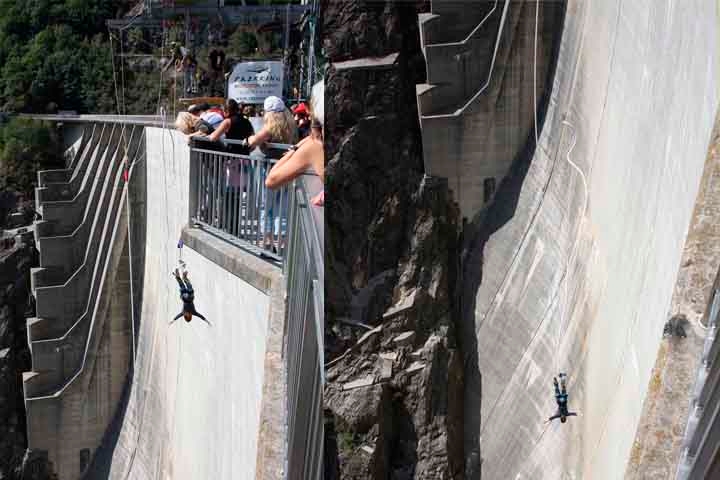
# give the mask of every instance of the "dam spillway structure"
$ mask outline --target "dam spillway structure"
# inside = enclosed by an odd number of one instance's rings
[[[427,83],[416,86],[426,174],[446,178],[464,218],[462,321],[465,362],[465,434],[466,478],[503,479],[621,479],[625,472],[662,334],[718,106],[718,5],[712,1],[485,1],[473,3],[431,0],[430,12],[420,15],[420,39],[427,66]],[[556,410],[551,378],[567,371],[572,406],[582,414],[564,424],[544,422]]]
[[[280,207],[283,227],[278,252],[264,254],[249,240],[262,238],[260,215],[271,196],[263,194],[259,177],[248,180],[245,194],[232,196],[219,188],[231,163],[246,160],[254,172],[266,172],[272,160],[254,157],[239,160],[224,152],[204,150],[167,126],[169,120],[155,116],[50,116],[32,117],[55,123],[62,131],[69,152],[66,169],[39,172],[36,202],[40,219],[33,225],[41,264],[32,271],[32,289],[36,299],[36,316],[27,320],[33,371],[23,373],[29,456],[46,459],[59,479],[94,478],[140,479],[149,478],[205,479],[210,478],[319,478],[321,453],[319,312],[323,311],[322,271],[322,208],[311,206],[307,198],[321,187],[318,178],[307,173],[284,190],[289,205]],[[187,266],[197,309],[208,320],[172,321],[183,307],[172,271]]]

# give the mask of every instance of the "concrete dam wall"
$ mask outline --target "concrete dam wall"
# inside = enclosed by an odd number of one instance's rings
[[[43,220],[35,225],[42,267],[33,271],[33,289],[37,299],[37,317],[28,321],[34,371],[24,375],[30,451],[35,455],[47,456],[60,479],[91,478],[143,479],[256,478],[256,464],[262,453],[261,427],[268,338],[279,333],[271,328],[273,285],[280,285],[281,270],[188,226],[190,150],[182,135],[168,129],[150,126],[137,119],[138,125],[90,120],[66,129],[67,144],[75,154],[68,170],[41,172],[37,200]],[[183,258],[195,291],[195,306],[209,321],[170,322],[182,309],[178,286],[171,273]],[[222,259],[232,258],[252,275],[241,276]],[[271,378],[273,384],[282,383],[282,378]],[[129,183],[123,180],[125,170],[129,173]],[[182,236],[185,246],[178,248]]]
[[[255,475],[255,463],[263,380],[263,372],[269,303],[268,295],[238,278],[188,247],[183,247],[183,254],[196,295],[196,308],[209,320],[210,325],[197,319],[187,325],[183,320],[167,325],[182,310],[177,285],[170,273],[177,265],[179,256],[178,241],[188,218],[189,150],[181,134],[147,127],[145,257],[141,319],[138,335],[135,369],[129,401],[113,457],[109,478],[185,478],[189,479],[222,478],[252,479]]]
[[[490,11],[484,40],[464,43],[464,53],[487,65],[497,51],[486,90],[468,99],[463,83],[484,84],[488,69],[464,70],[453,105],[442,107],[456,118],[446,118],[439,132],[426,98],[429,86],[418,87],[427,171],[449,178],[468,224],[464,260],[464,317],[466,365],[465,412],[467,471],[487,479],[619,479],[623,477],[658,349],[697,192],[719,98],[717,1],[709,0],[669,1],[571,0],[564,2],[500,2],[465,18],[469,33]],[[556,410],[551,378],[567,371],[571,409],[580,413],[565,423],[544,423]],[[489,114],[526,130],[502,152],[481,127]],[[462,56],[429,54],[433,36],[429,27],[423,40],[430,81],[438,62],[461,61]],[[513,59],[522,59],[526,70],[539,69],[533,90],[533,75],[515,79],[518,89],[504,88]],[[433,13],[419,21],[435,25],[452,16],[452,2],[432,2]],[[488,196],[478,178],[495,177],[500,187]],[[534,148],[533,93],[537,96],[539,140]],[[560,23],[545,22],[560,3],[564,10]],[[539,22],[537,57],[532,54],[536,18]],[[458,77],[440,80],[446,90]],[[554,28],[558,47],[551,47],[553,34],[546,31]],[[438,146],[459,141],[453,149]],[[512,97],[517,107],[507,107]]]

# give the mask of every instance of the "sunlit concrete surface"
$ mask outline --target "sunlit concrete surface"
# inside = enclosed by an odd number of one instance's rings
[[[718,14],[715,0],[593,0],[569,0],[548,113],[540,137],[540,144],[517,193],[500,189],[496,202],[518,201],[510,217],[501,219],[480,251],[471,251],[466,258],[466,269],[475,270],[479,281],[464,285],[475,319],[465,326],[470,337],[474,329],[481,382],[481,401],[476,396],[480,386],[469,384],[466,399],[466,429],[480,440],[483,480],[552,479],[613,480],[623,478],[661,338],[702,173],[718,100]],[[581,413],[564,424],[544,422],[555,410],[551,378],[562,370],[569,375],[570,408]],[[468,375],[468,383],[480,379]]]
[[[188,148],[181,135],[158,128],[146,128],[147,154],[146,160],[147,208],[145,240],[145,258],[140,327],[137,336],[135,371],[117,442],[114,447],[109,477],[116,479],[250,479],[255,477],[255,468],[269,304],[268,296],[186,246],[182,251],[196,295],[196,307],[212,324],[196,319],[188,324],[182,318],[171,325],[167,324],[181,309],[178,287],[170,272],[177,266],[179,253],[178,244],[182,229],[188,223]]]

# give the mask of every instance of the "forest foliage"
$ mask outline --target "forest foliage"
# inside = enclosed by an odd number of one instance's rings
[[[58,110],[75,110],[81,112],[105,113],[114,111],[114,92],[112,66],[112,56],[105,20],[121,15],[131,6],[129,0],[0,0],[0,66],[0,110],[12,112],[46,112]]]

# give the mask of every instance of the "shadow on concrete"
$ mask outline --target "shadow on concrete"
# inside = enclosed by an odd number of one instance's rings
[[[101,445],[96,451],[88,468],[81,478],[82,480],[105,479],[110,478],[110,472],[113,454],[118,441],[125,413],[129,402],[133,372],[129,371],[123,389],[121,400],[117,410],[103,438]]]
[[[134,336],[134,345],[138,345],[144,290],[144,277],[146,250],[145,246],[146,234],[146,211],[145,204],[147,196],[146,171],[145,162],[139,162],[133,172],[130,183],[130,192],[131,214],[129,218],[130,229],[132,272],[133,300],[127,308],[132,311],[130,317],[134,322],[133,329],[130,334]],[[81,478],[85,480],[109,478],[113,454],[118,441],[125,414],[128,406],[133,380],[135,361],[133,357],[132,345],[128,345],[130,352],[130,362],[119,405],[99,447],[96,451],[88,468]]]
[[[479,479],[482,461],[480,440],[481,420],[482,375],[479,369],[478,356],[476,306],[476,296],[483,279],[484,248],[489,238],[515,216],[521,190],[536,150],[534,132],[531,127],[524,145],[513,161],[509,174],[502,181],[490,206],[470,221],[463,225],[461,253],[462,264],[461,301],[461,319],[460,340],[464,357],[465,391],[464,399],[465,471],[465,479]],[[538,134],[542,131],[549,105],[562,35],[567,2],[563,0],[559,2],[541,2],[541,8],[548,10],[542,14],[555,33],[551,50],[550,68],[538,94],[537,114],[538,118]],[[521,101],[533,101],[530,99],[521,99]]]

